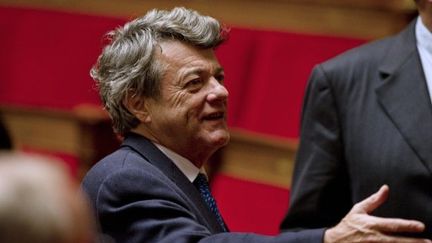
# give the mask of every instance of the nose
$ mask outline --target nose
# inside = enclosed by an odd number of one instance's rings
[[[207,96],[207,100],[210,102],[221,101],[226,101],[228,97],[229,94],[228,91],[225,86],[220,83],[220,82],[213,78],[212,79],[210,83],[211,83],[211,88]]]

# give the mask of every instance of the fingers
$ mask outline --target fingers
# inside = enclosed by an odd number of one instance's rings
[[[389,191],[389,187],[387,185],[383,185],[378,191],[362,201],[358,203],[353,207],[352,212],[357,213],[362,213],[364,212],[369,214],[370,213],[377,208],[383,203],[385,202],[388,196]]]
[[[425,225],[422,223],[418,221],[412,220],[408,220],[392,218],[383,218],[371,216],[368,216],[369,224],[371,229],[376,230],[380,232],[394,233],[407,232],[421,232],[425,229]]]
[[[413,220],[409,220],[390,218],[384,218],[369,216],[368,217],[370,228],[382,232],[391,232],[395,233],[400,232],[422,232],[426,226],[424,224],[418,221]],[[356,204],[353,208],[352,212],[361,214],[364,213],[369,214],[387,200],[389,189],[388,185],[383,185],[378,191],[362,201]]]
[[[402,237],[386,236],[382,236],[378,238],[377,237],[376,241],[371,241],[371,242],[390,243],[397,243],[395,242],[402,243],[432,243],[432,241],[427,239],[415,238]]]
[[[324,242],[334,243],[339,242],[392,242],[421,243],[427,242],[432,243],[430,240],[413,238],[406,238],[398,235],[401,233],[417,233],[421,232],[425,229],[425,225],[418,221],[393,218],[382,218],[368,215],[368,214],[385,202],[388,196],[389,190],[388,186],[384,184],[377,192],[355,205],[339,224],[325,232],[324,238]]]

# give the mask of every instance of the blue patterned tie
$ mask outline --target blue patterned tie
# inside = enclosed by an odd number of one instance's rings
[[[218,222],[226,233],[227,230],[225,224],[219,211],[216,204],[215,200],[211,194],[209,186],[207,179],[205,175],[201,173],[199,173],[199,174],[193,183],[199,190],[201,194],[202,198],[203,198],[207,205],[215,215],[217,219]]]

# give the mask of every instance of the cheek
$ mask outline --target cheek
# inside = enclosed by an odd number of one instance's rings
[[[169,108],[170,112],[179,119],[186,119],[186,125],[192,125],[196,123],[199,119],[202,113],[206,103],[205,95],[203,92],[193,93],[189,93],[185,91],[178,91],[176,92],[172,92],[167,100],[166,104]]]
[[[187,101],[189,96],[186,92],[176,91],[172,90],[169,95],[167,95],[168,98],[167,103],[172,109],[182,108]]]
[[[198,118],[202,115],[205,105],[205,99],[201,96],[193,96],[186,100],[182,103],[182,107],[188,114],[189,118]]]

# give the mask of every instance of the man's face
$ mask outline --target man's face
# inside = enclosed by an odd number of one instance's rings
[[[192,46],[176,41],[167,41],[160,44],[161,50],[155,57],[167,66],[161,81],[161,98],[146,100],[150,120],[147,124],[154,140],[159,143],[190,159],[195,164],[203,163],[211,154],[230,140],[226,122],[228,92],[223,84],[224,72],[217,59],[212,49],[198,49]]]

